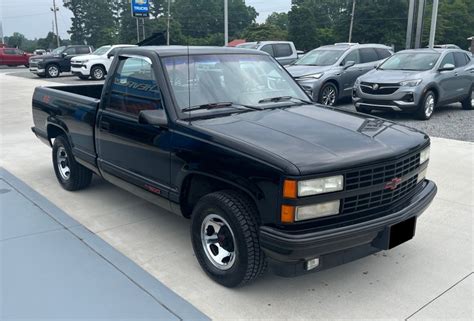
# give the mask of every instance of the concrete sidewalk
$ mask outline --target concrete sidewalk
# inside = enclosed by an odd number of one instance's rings
[[[208,320],[205,316],[158,281],[108,245],[76,221],[60,210],[9,173],[0,168],[0,256],[1,260],[0,307],[0,320],[26,319],[37,320],[68,320]]]
[[[433,138],[428,177],[438,184],[438,193],[433,203],[419,219],[414,239],[394,249],[328,270],[290,279],[277,277],[269,273],[255,282],[241,289],[227,289],[211,281],[200,268],[193,253],[189,235],[189,221],[165,211],[96,177],[89,188],[78,192],[66,192],[57,182],[51,162],[51,150],[32,134],[31,97],[35,86],[52,84],[41,80],[31,80],[0,74],[0,110],[1,152],[0,165],[21,179],[87,228],[211,318],[218,320],[241,319],[297,320],[332,319],[436,319],[460,319],[471,320],[473,315],[473,269],[474,143]]]

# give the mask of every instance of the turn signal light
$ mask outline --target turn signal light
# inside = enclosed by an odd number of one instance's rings
[[[294,206],[286,205],[282,205],[281,208],[281,222],[284,223],[293,223],[295,218],[295,208]]]
[[[295,180],[285,180],[283,186],[283,197],[286,198],[291,198],[293,199],[297,197],[297,181]]]

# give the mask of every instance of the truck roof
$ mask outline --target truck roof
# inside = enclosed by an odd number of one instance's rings
[[[146,50],[155,51],[158,55],[162,57],[171,56],[178,56],[187,55],[189,49],[189,55],[208,54],[247,54],[266,55],[265,52],[249,49],[230,47],[196,46],[189,46],[189,48],[186,46],[140,46],[142,47],[131,48],[127,48],[127,50],[134,51]]]

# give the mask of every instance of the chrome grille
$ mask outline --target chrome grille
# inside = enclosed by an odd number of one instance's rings
[[[398,90],[400,86],[398,85],[400,84],[385,84],[371,83],[363,82],[360,84],[360,88],[363,93],[374,95],[388,95],[392,94]]]

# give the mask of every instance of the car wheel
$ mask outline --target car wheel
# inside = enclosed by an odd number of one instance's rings
[[[266,262],[264,254],[260,247],[257,229],[256,210],[251,199],[240,193],[230,190],[211,193],[201,198],[193,210],[191,228],[191,238],[194,251],[200,265],[209,277],[218,283],[227,287],[233,287],[240,286],[254,279],[263,273],[266,266]]]
[[[54,78],[58,77],[60,73],[59,68],[57,65],[53,64],[46,66],[46,75],[50,78]]]
[[[357,112],[361,113],[370,114],[372,110],[372,109],[365,107],[359,106],[357,106],[355,107]]]
[[[327,83],[325,84],[324,84],[320,91],[318,102],[324,105],[334,106],[336,104],[338,95],[338,90],[336,86],[332,83]]]
[[[433,91],[427,91],[421,100],[417,110],[416,113],[416,117],[421,120],[426,120],[430,119],[433,113],[436,106],[436,97]]]
[[[463,100],[461,101],[462,105],[462,108],[466,110],[470,110],[474,109],[474,87],[471,87],[470,93],[471,93],[470,95]]]
[[[62,135],[55,138],[52,151],[52,159],[55,172],[57,178],[62,187],[67,190],[72,191],[83,189],[90,185],[92,177],[92,171],[76,162],[69,143],[66,137]]]
[[[105,71],[103,67],[99,66],[94,66],[91,70],[91,75],[92,79],[96,80],[100,80],[104,79],[105,75]]]

